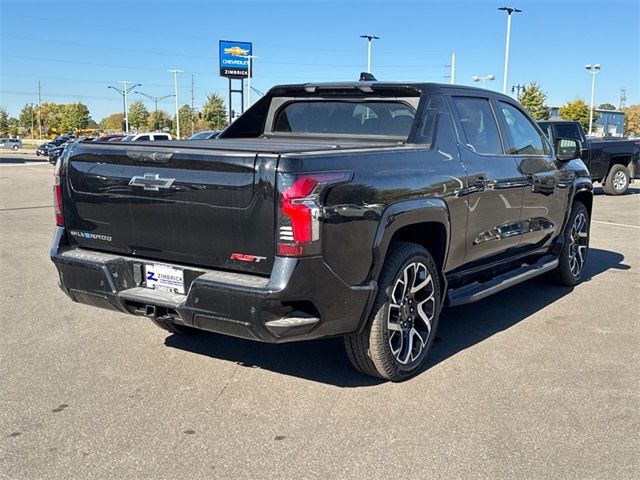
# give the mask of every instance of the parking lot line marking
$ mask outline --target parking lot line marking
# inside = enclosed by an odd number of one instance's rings
[[[609,222],[592,220],[592,223],[597,223],[601,224],[617,226],[630,228],[639,229],[640,229],[640,226],[639,226],[624,224]]]
[[[38,206],[24,207],[4,208],[0,208],[0,212],[8,211],[23,210],[33,209],[48,208],[53,208],[53,205],[46,205],[42,206]]]

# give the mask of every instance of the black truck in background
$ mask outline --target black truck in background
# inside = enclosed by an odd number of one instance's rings
[[[621,139],[593,139],[587,137],[582,125],[578,121],[551,120],[547,121],[539,121],[538,125],[553,144],[558,138],[564,138],[578,140],[582,145],[581,157],[587,166],[593,180],[601,183],[605,193],[612,195],[621,195],[625,193],[634,179],[640,178],[640,144],[631,140]]]
[[[61,288],[73,301],[150,318],[157,325],[177,335],[203,330],[272,343],[341,336],[352,365],[363,373],[397,382],[420,371],[435,339],[441,308],[474,302],[543,273],[561,284],[573,286],[581,281],[587,256],[593,188],[577,141],[557,139],[564,146],[560,154],[516,101],[496,92],[468,87],[422,83],[363,82],[275,86],[214,140],[122,143],[77,143],[67,149],[56,166],[54,193],[57,225],[51,250]]]

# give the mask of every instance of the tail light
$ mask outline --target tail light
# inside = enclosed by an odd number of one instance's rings
[[[352,172],[344,171],[296,174],[279,173],[278,178],[278,187],[280,195],[277,254],[283,256],[301,256],[320,252],[319,248],[321,209],[322,196],[328,187],[347,182],[351,180]]]
[[[54,199],[54,209],[57,226],[64,226],[63,211],[62,193],[61,174],[61,162],[59,158],[56,164],[54,174],[54,183],[53,187]]]

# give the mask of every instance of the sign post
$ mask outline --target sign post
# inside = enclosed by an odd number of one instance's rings
[[[229,122],[233,121],[232,114],[232,93],[240,93],[241,99],[241,111],[244,112],[244,78],[250,78],[252,75],[250,64],[252,53],[252,43],[248,42],[243,42],[219,40],[219,70],[220,76],[229,78]],[[240,79],[240,89],[233,89],[233,79]]]

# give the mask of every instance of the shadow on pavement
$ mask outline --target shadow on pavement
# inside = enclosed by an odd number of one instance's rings
[[[631,184],[625,193],[622,197],[630,195],[636,195],[640,194],[640,186],[636,186],[640,180],[636,180],[636,184]],[[602,188],[603,187],[595,187],[593,191],[595,196],[601,196],[599,195],[605,196],[607,195]]]
[[[203,332],[192,336],[171,335],[165,339],[166,346],[233,362],[248,368],[260,368],[284,374],[341,387],[361,387],[379,385],[381,381],[361,375],[352,368],[344,351],[341,338],[272,345]],[[571,292],[572,288],[551,285],[541,278],[536,278],[474,304],[443,310],[437,340],[431,352],[426,368],[436,365],[450,357],[516,324]],[[585,274],[585,282],[610,269],[629,270],[629,266],[623,264],[624,256],[618,253],[599,249],[590,249]]]

